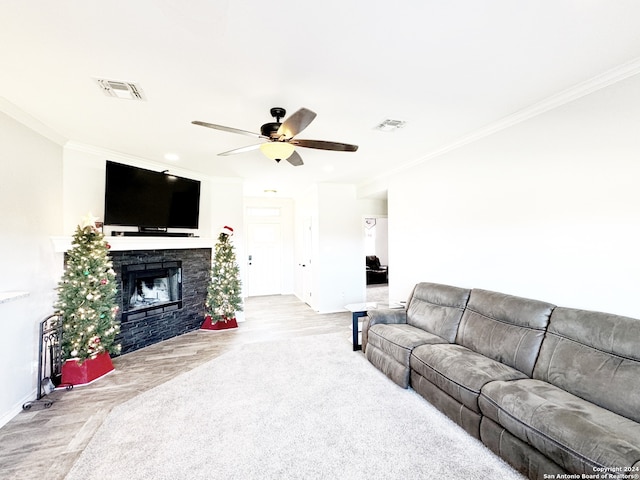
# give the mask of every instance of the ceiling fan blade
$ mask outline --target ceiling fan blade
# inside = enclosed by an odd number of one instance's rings
[[[234,128],[200,121],[193,121],[190,123],[197,125],[219,130],[225,131],[227,132],[240,134],[258,138],[269,138],[259,134],[255,133],[244,130]]]
[[[256,145],[251,145],[234,149],[229,151],[223,152],[218,154],[218,156],[225,156],[237,154],[246,152],[259,149],[261,144],[254,144]]]
[[[301,108],[286,119],[279,128],[277,134],[287,138],[291,138],[298,134],[308,126],[316,117],[316,113],[306,108]]]
[[[357,151],[358,147],[357,145],[336,142],[316,140],[295,139],[290,141],[292,144],[303,147],[325,150],[353,152]]]
[[[294,166],[299,166],[303,165],[303,161],[300,155],[295,151],[287,158],[288,162]]]

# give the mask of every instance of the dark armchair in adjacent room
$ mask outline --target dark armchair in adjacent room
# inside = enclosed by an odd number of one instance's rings
[[[374,255],[367,255],[366,258],[366,281],[367,285],[373,284],[377,284],[388,283],[388,266],[380,264],[380,261],[378,257]]]

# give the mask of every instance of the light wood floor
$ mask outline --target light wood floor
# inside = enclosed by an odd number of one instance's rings
[[[115,370],[92,384],[67,391],[55,391],[45,398],[56,401],[49,409],[22,411],[0,430],[0,479],[5,480],[62,480],[112,408],[151,388],[168,381],[180,374],[220,355],[242,344],[328,333],[344,332],[346,338],[351,339],[351,316],[349,312],[319,315],[293,296],[249,297],[245,304],[245,320],[237,329],[215,332],[198,330],[113,359]]]

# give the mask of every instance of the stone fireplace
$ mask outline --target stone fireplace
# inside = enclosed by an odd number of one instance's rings
[[[116,300],[120,308],[119,318],[121,323],[121,330],[116,340],[122,347],[121,354],[128,353],[164,340],[198,329],[204,320],[204,312],[211,265],[211,248],[195,248],[189,249],[138,250],[111,251],[110,254],[120,287]]]

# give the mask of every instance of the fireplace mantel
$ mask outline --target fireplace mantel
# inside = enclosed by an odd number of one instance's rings
[[[157,237],[153,236],[145,237],[138,237],[110,236],[105,237],[110,245],[112,251],[149,250],[188,249],[209,248],[213,248],[215,244],[215,240],[211,238],[189,237]],[[63,253],[71,249],[72,237],[68,236],[56,236],[51,238],[54,245],[55,252]]]

